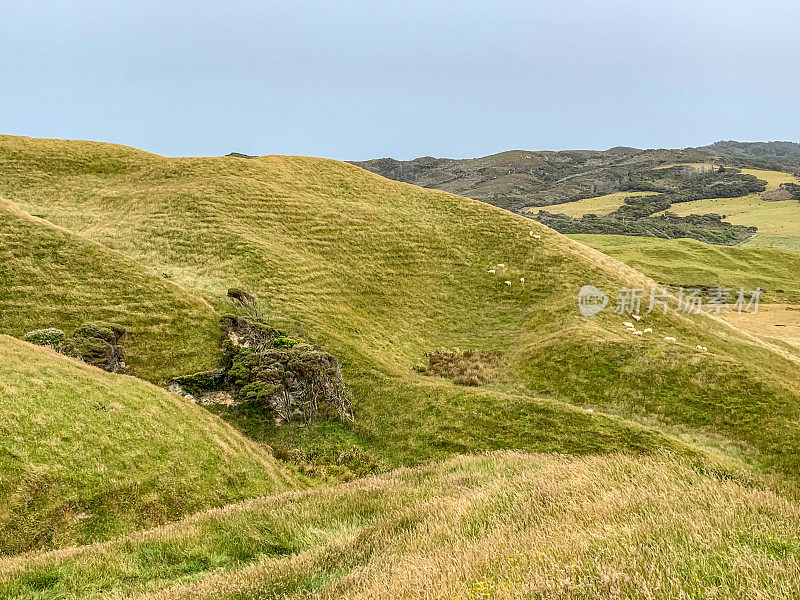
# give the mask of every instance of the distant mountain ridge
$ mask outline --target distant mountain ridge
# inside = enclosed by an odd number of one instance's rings
[[[792,142],[749,142],[721,141],[704,147],[680,149],[639,149],[627,147],[616,147],[603,151],[579,150],[555,151],[534,151],[514,150],[472,159],[422,157],[407,161],[385,158],[354,162],[358,166],[388,178],[425,187],[438,189],[484,201],[516,212],[531,206],[548,206],[623,190],[631,175],[657,167],[677,163],[699,163],[714,162],[727,165],[784,170],[800,174],[800,144]]]

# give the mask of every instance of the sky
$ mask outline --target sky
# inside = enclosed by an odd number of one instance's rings
[[[620,145],[644,148],[697,146],[723,139],[800,141],[800,3],[795,0],[663,0],[523,0],[397,1],[91,0],[1,0],[0,5],[0,133],[54,138],[85,139],[121,143],[168,156],[215,156],[234,151],[250,154],[295,154],[354,160],[391,156],[402,160],[419,156],[474,157],[512,149],[603,149]]]

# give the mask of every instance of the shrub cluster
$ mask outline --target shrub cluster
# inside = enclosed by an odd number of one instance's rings
[[[123,327],[112,323],[100,322],[88,322],[81,325],[69,336],[59,329],[51,328],[32,331],[24,335],[23,340],[39,345],[48,346],[61,353],[81,360],[87,363],[110,372],[117,372],[125,367],[124,358],[124,343],[128,331]]]
[[[353,419],[352,407],[348,391],[344,383],[341,367],[337,358],[320,347],[290,336],[266,323],[245,316],[226,316],[221,319],[221,328],[223,335],[223,357],[220,369],[214,371],[176,378],[175,383],[199,398],[208,393],[222,390],[230,392],[237,403],[253,404],[273,413],[282,422],[289,423],[295,420],[310,424],[319,418],[345,421]]]

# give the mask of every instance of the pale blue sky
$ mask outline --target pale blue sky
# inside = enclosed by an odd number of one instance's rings
[[[119,142],[166,155],[218,155],[230,152],[314,155],[353,160],[387,156],[409,158],[423,155],[470,157],[511,149],[603,149],[620,144],[641,147],[686,147],[723,139],[800,141],[800,4],[795,0],[686,0],[672,1],[620,0],[366,1],[135,0],[1,0],[0,11],[0,133]]]

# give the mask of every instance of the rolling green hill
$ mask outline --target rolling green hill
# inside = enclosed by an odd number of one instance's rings
[[[0,197],[0,332],[19,337],[28,331],[56,326],[70,331],[87,321],[110,321],[125,326],[131,332],[126,342],[127,360],[133,373],[154,381],[162,381],[178,374],[199,369],[214,357],[213,347],[218,336],[215,313],[206,302],[165,279],[157,273],[114,251],[22,212],[16,206]]]
[[[0,137],[0,193],[22,209],[166,275],[175,283],[222,311],[227,310],[226,289],[237,285],[258,295],[265,313],[279,326],[302,326],[311,340],[324,344],[342,359],[358,417],[353,427],[324,423],[309,429],[279,427],[267,416],[259,423],[243,422],[236,410],[219,409],[222,415],[281,450],[300,447],[311,453],[356,445],[389,465],[408,464],[458,453],[508,448],[581,454],[631,449],[644,452],[672,442],[654,433],[652,425],[740,452],[761,466],[800,476],[791,448],[800,448],[800,427],[793,416],[800,405],[797,364],[712,319],[651,315],[645,321],[656,333],[633,340],[620,325],[624,319],[608,311],[590,320],[578,315],[575,296],[581,286],[589,282],[611,293],[622,285],[649,285],[637,271],[525,219],[476,201],[393,182],[342,162],[296,157],[166,159],[119,145]],[[412,368],[437,347],[480,349],[502,353],[504,365],[495,383],[474,389],[416,373]],[[186,348],[197,333],[189,326],[180,330]],[[679,338],[677,345],[662,341],[667,334]],[[697,343],[709,347],[709,354],[697,354]],[[142,360],[160,360],[143,350]],[[627,418],[606,417],[601,410]],[[647,422],[649,430],[630,421]],[[528,235],[532,227],[542,239]]]
[[[107,319],[129,328],[130,377],[106,373],[10,337],[0,336],[0,501],[0,552],[10,555],[33,548],[40,552],[0,558],[0,596],[48,600],[71,598],[268,598],[487,597],[684,598],[796,597],[800,568],[796,491],[800,476],[800,355],[706,315],[648,314],[637,326],[655,331],[634,338],[613,309],[617,289],[656,285],[654,280],[717,277],[750,287],[755,269],[769,278],[771,302],[793,301],[792,256],[773,249],[724,248],[711,255],[692,242],[664,242],[651,256],[615,238],[603,238],[606,254],[486,203],[391,181],[347,163],[302,157],[166,158],[115,145],[0,136],[1,335],[49,325],[69,329],[86,320]],[[232,308],[226,292],[235,286],[255,295],[267,320],[338,355],[352,395],[355,423],[321,421],[309,426],[278,424],[273,413],[226,406],[209,407],[239,431],[200,406],[157,387],[175,374],[215,368],[220,357],[217,319]],[[436,348],[493,357],[492,376],[468,387],[418,368]],[[339,473],[357,461],[380,474],[318,490],[300,473]],[[577,290],[590,283],[611,295],[611,307],[590,319],[577,311]]]
[[[621,456],[583,458],[499,452],[406,469],[330,488],[286,494],[209,511],[170,525],[101,544],[0,561],[0,596],[24,600],[64,600],[76,598],[186,599],[349,598],[652,598],[675,599],[711,597],[719,599],[765,598],[789,600],[800,594],[800,508],[757,480],[719,477],[665,454],[641,458]]]
[[[196,511],[239,499],[298,488],[302,483],[267,452],[200,407],[162,389],[130,377],[109,374],[44,349],[0,335],[0,482],[0,553],[12,553],[40,547],[56,547],[102,539],[172,520]]]

